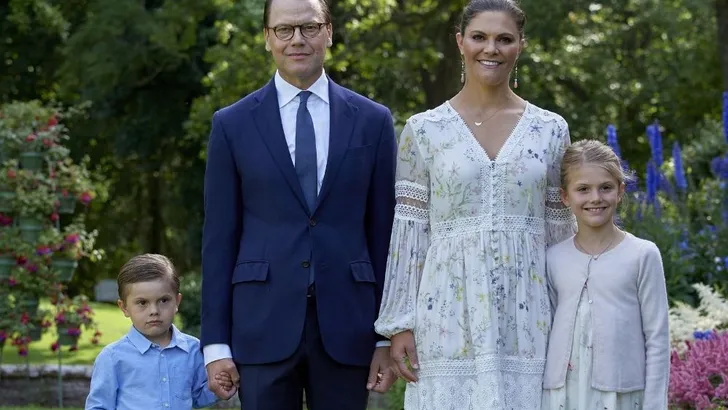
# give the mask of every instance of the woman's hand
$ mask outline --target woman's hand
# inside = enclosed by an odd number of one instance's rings
[[[409,382],[417,382],[417,377],[413,372],[420,368],[415,347],[415,340],[412,331],[406,330],[391,337],[391,343],[390,354],[392,359],[396,365],[394,368],[398,375]],[[406,362],[409,361],[409,366]]]

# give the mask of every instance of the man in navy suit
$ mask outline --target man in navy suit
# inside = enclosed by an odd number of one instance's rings
[[[387,341],[376,335],[373,326],[378,314],[394,210],[395,138],[390,110],[332,82],[324,73],[323,62],[332,37],[331,15],[324,0],[266,0],[264,17],[266,48],[274,58],[278,70],[269,84],[213,115],[205,179],[205,214],[202,257],[202,343],[210,388],[223,395],[214,376],[227,371],[239,385],[239,395],[245,410],[301,410],[304,391],[308,410],[365,410],[369,391],[385,392],[394,381]]]

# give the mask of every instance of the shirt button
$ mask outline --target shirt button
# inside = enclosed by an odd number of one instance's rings
[[[311,227],[315,227],[317,225],[317,221],[315,219],[311,219],[309,220],[309,224]]]
[[[164,403],[164,407],[169,407],[169,403]]]
[[[164,357],[165,357],[164,353],[163,353],[159,356]]]
[[[301,264],[302,267],[305,268],[309,268],[310,266],[310,262],[308,261],[303,261]]]
[[[167,380],[166,376],[165,378],[164,376],[162,379],[162,382],[166,382]]]
[[[591,304],[593,303],[593,300],[589,300],[588,303]]]

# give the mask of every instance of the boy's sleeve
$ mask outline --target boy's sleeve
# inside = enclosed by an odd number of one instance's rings
[[[219,400],[215,394],[208,388],[207,374],[202,353],[198,350],[194,350],[194,371],[192,391],[193,408],[202,408],[210,406]]]
[[[90,390],[85,403],[85,410],[114,410],[116,407],[116,403],[118,387],[118,380],[116,375],[114,355],[112,349],[104,348],[96,358],[94,363],[90,385]]]

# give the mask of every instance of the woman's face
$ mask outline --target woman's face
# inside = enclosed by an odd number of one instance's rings
[[[497,86],[508,82],[510,74],[521,52],[524,42],[520,35],[515,21],[509,14],[502,12],[486,11],[475,15],[465,29],[464,33],[457,33],[457,41],[461,54],[464,58],[466,78],[471,81],[475,81],[485,86]]]

